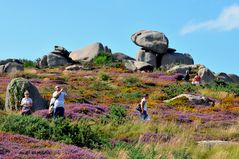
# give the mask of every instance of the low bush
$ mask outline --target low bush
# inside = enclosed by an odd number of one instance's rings
[[[197,86],[193,85],[189,83],[184,83],[186,84],[173,84],[166,87],[161,90],[166,94],[166,97],[167,99],[172,98],[178,95],[185,93],[196,93],[197,89],[198,89]]]
[[[105,65],[109,64],[113,62],[113,59],[111,55],[107,53],[101,52],[103,53],[99,53],[96,57],[93,58],[93,63],[97,64],[98,65]]]
[[[7,116],[1,117],[0,130],[7,132],[12,132],[40,139],[43,139],[64,142],[62,143],[72,144],[78,146],[92,148],[100,148],[107,141],[97,129],[93,129],[89,121],[84,120],[80,120],[75,123],[71,123],[70,120],[66,119],[59,118],[59,119],[53,121],[49,121],[45,119],[34,116],[29,116],[13,115],[15,114]]]
[[[110,76],[106,74],[101,74],[100,77],[100,79],[104,81],[108,81],[110,78]]]
[[[37,64],[36,61],[29,60],[25,59],[20,59],[20,61],[24,64],[22,65],[26,68],[35,68]]]
[[[128,87],[131,86],[136,86],[140,81],[138,78],[134,77],[126,77],[123,79],[123,83],[127,85]]]
[[[122,107],[124,106],[115,105],[111,105],[109,109],[108,115],[107,113],[106,115],[102,117],[101,122],[106,124],[107,123],[111,122],[116,125],[121,124],[123,124],[126,120],[127,111],[126,108]]]

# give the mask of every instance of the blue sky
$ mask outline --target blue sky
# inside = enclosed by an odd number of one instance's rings
[[[110,47],[113,52],[122,52],[133,57],[139,49],[130,39],[132,34],[142,29],[152,30],[164,32],[169,40],[169,46],[177,49],[178,52],[191,54],[195,63],[203,64],[214,72],[222,72],[239,74],[239,47],[238,43],[239,35],[239,0],[208,0],[206,1],[198,0],[108,0],[29,0],[0,0],[0,59],[13,58],[22,58],[34,60],[48,53],[53,50],[54,45],[58,45],[63,46],[70,51],[78,49],[95,42],[100,42]]]

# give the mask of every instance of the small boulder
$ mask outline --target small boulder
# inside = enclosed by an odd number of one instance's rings
[[[159,54],[163,54],[167,52],[168,47],[168,43],[169,43],[168,39],[164,34],[164,33],[156,31],[146,30],[141,30],[135,33],[131,36],[131,40],[137,45],[147,49],[155,52]]]
[[[124,66],[125,66],[127,70],[132,71],[136,71],[137,69],[135,65],[134,64],[135,61],[133,60],[125,60],[124,62]]]
[[[83,69],[84,69],[84,67],[80,65],[72,65],[67,67],[66,66],[65,70],[70,71],[77,71]]]
[[[200,70],[199,68],[198,74],[201,78],[201,81],[204,82],[210,82],[214,80],[215,78],[214,74],[207,68],[201,68]]]
[[[6,92],[5,105],[5,110],[20,110],[20,104],[23,97],[25,91],[28,90],[30,94],[30,99],[31,97],[33,101],[33,105],[31,109],[33,111],[44,109],[48,108],[47,107],[47,101],[41,97],[41,96],[39,93],[37,88],[30,82],[26,79],[22,78],[14,78],[16,79],[12,79],[10,83],[8,84]]]
[[[201,105],[210,106],[214,106],[215,103],[216,102],[211,99],[205,96],[200,95],[188,94],[183,94],[179,95],[171,99],[163,101],[167,103],[177,100],[182,99],[187,99],[190,104],[195,105]]]

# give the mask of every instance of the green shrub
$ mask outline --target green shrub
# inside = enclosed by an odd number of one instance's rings
[[[132,100],[141,98],[142,96],[142,92],[136,92],[138,91],[135,92],[125,93],[121,96],[124,96],[122,97],[128,100]]]
[[[49,121],[32,115],[28,116],[15,115],[4,116],[0,118],[0,130],[7,132],[12,132],[40,139],[44,139],[63,142],[68,144],[72,144],[78,146],[92,148],[99,148],[106,143],[106,139],[98,130],[91,127],[90,122],[84,120],[80,120],[75,123],[71,123],[71,121],[67,119],[60,118],[53,121]]]
[[[112,122],[112,123],[117,125],[119,124],[123,124],[126,120],[127,112],[126,108],[122,107],[124,106],[115,105],[111,105],[109,109],[108,115],[107,113],[106,115],[102,117],[101,122],[106,123]]]
[[[36,61],[29,60],[25,59],[20,59],[20,61],[24,64],[22,65],[26,68],[35,68],[37,64]]]
[[[105,90],[109,90],[112,88],[106,83],[101,82],[98,82],[91,84],[90,87],[91,88],[98,91]]]
[[[93,63],[97,64],[98,65],[105,65],[113,62],[113,59],[111,55],[107,53],[102,52],[104,53],[100,53],[95,57],[93,59]]]
[[[139,147],[133,146],[129,149],[128,153],[127,153],[129,158],[132,159],[148,159],[148,154],[144,153],[142,147],[138,146]]]
[[[8,132],[14,132],[20,134],[26,135],[32,137],[40,139],[49,139],[50,135],[50,127],[49,123],[46,119],[42,119],[38,117],[32,116],[11,115],[10,115],[9,116],[5,116],[2,123],[0,123],[0,130]]]
[[[197,89],[198,89],[197,86],[193,85],[189,83],[185,83],[187,84],[173,84],[166,87],[161,90],[166,94],[166,97],[167,99],[172,98],[178,95],[185,93],[196,93]]]
[[[215,91],[224,91],[229,93],[233,93],[234,95],[239,96],[239,85],[234,83],[227,83],[222,80],[215,80],[209,83],[204,85],[204,87],[208,88]]]
[[[185,149],[177,149],[179,150],[175,150],[173,153],[173,155],[174,159],[192,159],[192,157],[190,153]]]
[[[134,77],[127,77],[123,79],[123,83],[127,85],[128,86],[136,86],[140,81],[138,78]]]
[[[106,81],[108,81],[110,78],[110,76],[106,74],[101,74],[101,77],[100,75],[101,80]]]

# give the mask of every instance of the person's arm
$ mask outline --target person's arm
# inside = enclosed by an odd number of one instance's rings
[[[27,105],[30,107],[32,107],[33,103],[31,97],[30,99],[30,103]]]
[[[141,110],[143,114],[144,108],[144,106],[145,102],[142,98],[140,105],[141,105]]]
[[[24,98],[23,98],[20,105],[22,106],[26,103],[24,103]]]

